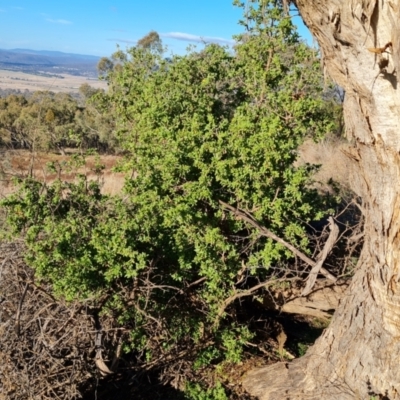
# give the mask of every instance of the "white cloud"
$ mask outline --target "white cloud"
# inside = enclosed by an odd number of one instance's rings
[[[235,42],[232,40],[222,38],[218,37],[213,37],[193,35],[191,34],[179,32],[170,32],[168,33],[161,33],[160,36],[165,38],[169,38],[179,40],[190,42],[201,43],[211,43],[224,44],[233,45]]]
[[[127,39],[111,38],[106,40],[109,40],[107,41],[118,42],[116,43],[120,42],[130,44],[135,44],[138,42],[136,41]]]
[[[46,18],[47,21],[53,23],[57,24],[68,25],[72,24],[72,22],[67,20],[61,19],[56,19]]]

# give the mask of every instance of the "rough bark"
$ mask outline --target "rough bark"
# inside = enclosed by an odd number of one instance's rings
[[[347,153],[352,161],[352,184],[355,191],[363,200],[365,212],[365,241],[354,278],[335,314],[330,326],[303,358],[288,364],[282,363],[249,373],[244,383],[250,393],[262,399],[325,399],[334,400],[379,398],[384,399],[400,399],[400,370],[399,366],[400,342],[400,112],[400,99],[397,76],[400,72],[400,0],[297,0],[296,3],[303,19],[319,43],[327,72],[346,91],[345,108],[346,130],[350,143]]]

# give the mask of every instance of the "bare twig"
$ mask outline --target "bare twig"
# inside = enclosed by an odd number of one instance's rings
[[[316,281],[318,275],[321,269],[323,264],[337,241],[339,234],[339,227],[334,221],[332,217],[328,218],[330,229],[330,234],[327,241],[325,243],[324,247],[322,251],[318,256],[315,264],[309,274],[306,285],[302,292],[302,296],[305,296],[309,294],[313,288]]]
[[[28,282],[27,284],[26,282],[24,290],[21,296],[18,306],[15,323],[15,327],[17,336],[20,336],[20,318],[22,306],[23,303],[29,286]]]
[[[207,280],[207,277],[203,277],[191,283],[185,288],[186,290],[201,283],[202,283]]]
[[[218,311],[216,319],[214,323],[214,327],[217,327],[222,316],[228,306],[229,305],[236,300],[243,297],[249,296],[253,294],[258,290],[273,285],[275,285],[280,282],[286,282],[291,279],[285,278],[283,279],[275,280],[271,279],[254,286],[250,289],[236,292],[235,294],[229,297],[223,302]]]

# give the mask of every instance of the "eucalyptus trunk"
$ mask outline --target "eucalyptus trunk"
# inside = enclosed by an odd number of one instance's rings
[[[351,284],[340,304],[329,327],[305,356],[291,363],[282,363],[250,372],[244,382],[246,390],[262,399],[400,399],[400,99],[397,77],[400,72],[400,0],[296,0],[296,4],[304,21],[317,40],[322,52],[325,71],[346,91],[344,107],[346,130],[350,145],[346,153],[352,161],[351,181],[355,192],[362,198],[365,217],[365,243]]]

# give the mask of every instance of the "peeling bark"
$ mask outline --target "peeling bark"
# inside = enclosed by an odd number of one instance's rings
[[[400,131],[400,98],[397,77],[400,72],[400,0],[297,0],[296,4],[303,19],[319,43],[326,68],[331,77],[346,90],[345,109],[346,134],[351,144],[346,152],[352,162],[352,176],[350,180],[354,190],[363,200],[365,212],[365,241],[354,278],[333,318],[331,325],[304,357],[291,363],[283,363],[250,372],[243,383],[250,393],[262,399],[325,399],[334,400],[379,398],[384,399],[400,399],[400,371],[398,358],[400,353]],[[376,54],[367,48],[383,48],[389,44],[388,53]],[[388,62],[386,67],[380,61],[383,56]]]

